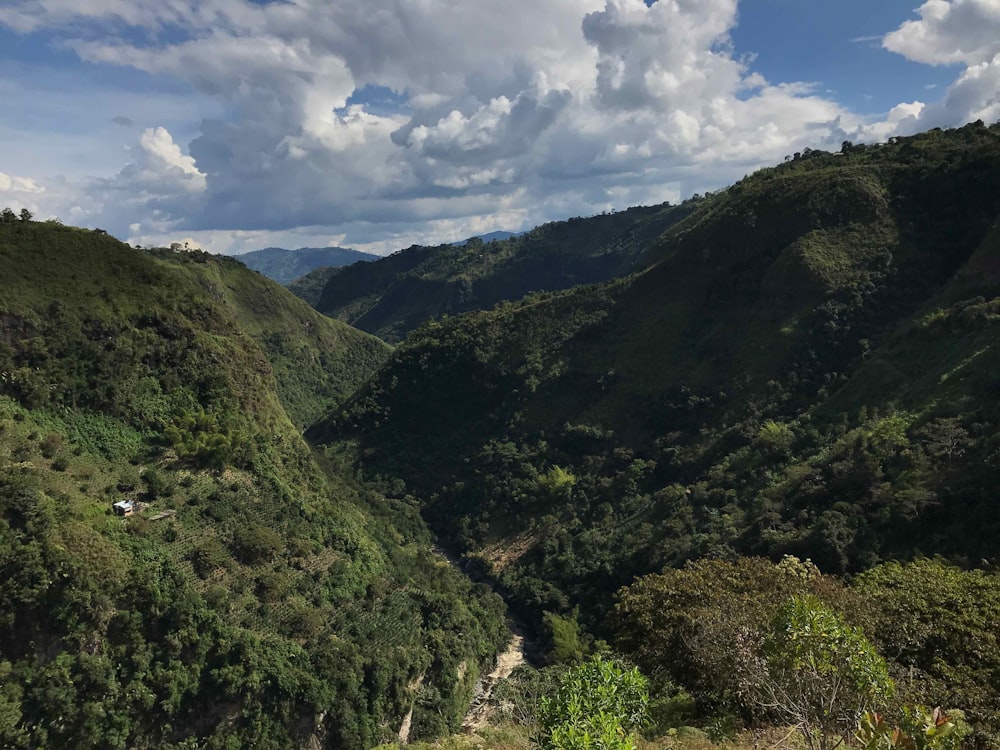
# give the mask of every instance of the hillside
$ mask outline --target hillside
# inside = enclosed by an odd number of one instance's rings
[[[460,244],[434,247],[413,246],[372,263],[347,267],[331,275],[315,306],[321,312],[392,342],[401,341],[413,330],[428,320],[474,310],[488,309],[501,302],[516,300],[532,292],[565,290],[577,285],[605,281],[631,272],[646,247],[665,230],[691,213],[697,201],[690,201],[681,206],[665,205],[633,208],[622,212],[547,224],[515,237],[486,242],[477,237]]]
[[[340,271],[343,267],[331,266],[327,266],[314,269],[303,276],[294,280],[286,285],[288,290],[314,308],[318,304],[324,288],[332,275]]]
[[[337,470],[338,457],[311,452],[299,428],[364,382],[390,351],[382,342],[319,315],[282,288],[229,259],[198,252],[138,251],[100,233],[36,222],[0,222],[0,526],[0,746],[13,748],[370,747],[394,738],[405,723],[416,738],[457,728],[482,667],[487,665],[505,635],[502,601],[483,587],[472,585],[431,548],[431,537],[412,506],[362,487]]]
[[[544,610],[569,615],[578,604],[583,625],[601,635],[613,592],[639,575],[696,558],[792,554],[813,559],[825,573],[856,573],[887,559],[939,554],[965,564],[996,560],[997,513],[993,489],[999,477],[1000,415],[997,406],[1000,365],[1000,127],[977,123],[955,131],[934,131],[877,147],[845,146],[842,153],[806,152],[794,161],[756,174],[703,202],[646,251],[643,272],[612,283],[529,297],[524,301],[424,325],[347,407],[308,432],[314,442],[356,444],[360,467],[371,476],[404,481],[436,528],[502,584],[516,608],[538,623]]]
[[[357,262],[377,260],[379,256],[351,249],[336,247],[302,248],[293,250],[272,247],[250,252],[237,256],[246,266],[285,286],[318,268],[346,266]]]

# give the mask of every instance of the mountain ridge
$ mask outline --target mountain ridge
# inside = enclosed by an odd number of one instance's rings
[[[632,272],[647,244],[694,209],[697,201],[690,201],[680,206],[663,205],[632,208],[621,212],[549,223],[509,238],[487,242],[474,238],[458,245],[413,246],[369,264],[348,267],[331,274],[314,307],[324,313],[396,344],[422,323],[446,315],[491,308],[496,304],[516,300],[531,292],[560,290],[617,277]]]
[[[633,577],[704,555],[793,555],[814,559],[827,573],[850,573],[921,551],[966,559],[990,558],[993,516],[983,488],[990,486],[1000,422],[991,399],[1000,365],[995,344],[996,270],[996,228],[1000,209],[1000,127],[975,124],[954,131],[935,131],[868,148],[846,144],[842,154],[817,153],[762,171],[707,199],[657,240],[644,257],[645,269],[618,281],[549,294],[425,325],[413,333],[351,404],[307,433],[319,442],[359,441],[359,468],[373,475],[403,479],[438,531],[490,568],[496,562],[491,549],[521,548],[521,556],[493,572],[515,606],[537,622],[544,610],[569,614],[577,604],[598,634],[612,592]],[[937,447],[950,434],[955,445],[946,462]],[[963,509],[954,518],[941,508]]]
[[[301,426],[341,402],[375,370],[391,349],[375,338],[320,315],[288,291],[231,259],[197,251],[137,250],[98,232],[28,221],[0,224],[0,260],[5,268],[0,294],[0,569],[0,746],[15,748],[66,746],[86,748],[165,747],[370,747],[392,739],[408,715],[414,738],[435,736],[459,726],[476,682],[505,636],[502,601],[433,555],[429,531],[409,503],[390,499],[338,469],[336,454],[315,452],[302,438]],[[434,694],[416,702],[420,683]]]
[[[335,247],[304,247],[292,250],[276,247],[269,247],[234,256],[250,268],[285,286],[319,268],[344,266],[359,262],[368,262],[379,259],[377,255],[347,248]]]

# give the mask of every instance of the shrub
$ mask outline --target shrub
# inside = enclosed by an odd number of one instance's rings
[[[49,433],[44,439],[41,444],[41,451],[43,456],[50,459],[56,456],[63,444],[63,440],[62,436],[56,433]]]
[[[607,660],[598,655],[584,664],[570,670],[563,676],[556,695],[542,699],[540,709],[541,722],[539,744],[545,750],[583,750],[591,748],[630,750],[636,746],[631,733],[645,722],[648,699],[647,679],[635,668],[629,669],[613,661]]]
[[[281,536],[273,530],[258,524],[237,528],[233,535],[232,544],[233,552],[240,561],[246,564],[257,564],[271,560],[283,550],[283,544]]]
[[[814,596],[793,598],[778,611],[772,623],[771,629],[760,645],[748,640],[742,653],[736,656],[745,698],[776,720],[797,726],[811,750],[828,750],[840,744],[857,725],[862,715],[886,704],[894,690],[886,663],[860,630],[849,626],[831,609]]]

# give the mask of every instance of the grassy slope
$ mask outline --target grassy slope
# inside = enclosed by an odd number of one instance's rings
[[[568,610],[574,602],[587,602],[593,624],[617,587],[641,573],[705,554],[761,553],[812,556],[828,571],[858,570],[888,557],[935,552],[973,561],[994,555],[995,515],[989,490],[996,478],[1000,417],[996,410],[996,234],[989,231],[1000,212],[1000,131],[973,126],[837,155],[820,154],[757,174],[709,200],[649,250],[646,271],[630,279],[461,317],[418,330],[340,420],[312,430],[316,440],[359,439],[368,470],[403,477],[422,498],[436,525],[469,551],[481,551],[525,611]],[[561,488],[548,472],[554,464],[570,469],[577,484]]]
[[[223,256],[209,259],[195,270],[191,264],[181,262],[180,267],[195,271],[192,280],[209,289],[234,315],[237,325],[264,347],[277,380],[279,393],[290,416],[300,428],[311,424],[359,386],[390,354],[391,348],[378,339],[342,323],[320,315],[307,304],[262,276],[247,273],[237,261]]]
[[[678,207],[664,206],[634,208],[621,213],[548,224],[517,237],[488,243],[473,239],[462,245],[445,245],[434,248],[415,246],[370,264],[357,264],[331,275],[317,305],[317,309],[390,341],[399,341],[420,324],[443,315],[489,308],[502,301],[518,299],[531,292],[561,290],[577,285],[604,281],[630,272],[643,249],[662,232],[692,211],[694,201]]]
[[[367,747],[391,736],[414,703],[417,680],[435,692],[414,709],[414,732],[428,734],[453,726],[484,662],[503,632],[498,601],[461,578],[429,550],[430,536],[410,507],[366,490],[363,494],[307,448],[290,413],[306,417],[349,391],[386,352],[381,342],[320,317],[292,295],[234,262],[199,254],[142,254],[100,233],[46,224],[0,225],[0,261],[5,269],[0,298],[0,645],[0,744],[11,747],[171,747],[193,738],[210,747],[292,747],[314,741],[339,747]],[[199,408],[227,445],[224,468],[209,468],[164,439],[164,428]],[[111,514],[111,504],[120,500],[140,500],[150,508],[125,521]],[[316,360],[295,372],[295,361]]]

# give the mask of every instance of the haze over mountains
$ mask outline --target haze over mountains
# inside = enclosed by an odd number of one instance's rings
[[[356,262],[377,260],[379,256],[373,254],[340,247],[302,248],[294,250],[273,247],[249,252],[237,257],[250,268],[259,272],[283,285],[287,285],[296,280],[319,268],[346,266]]]

